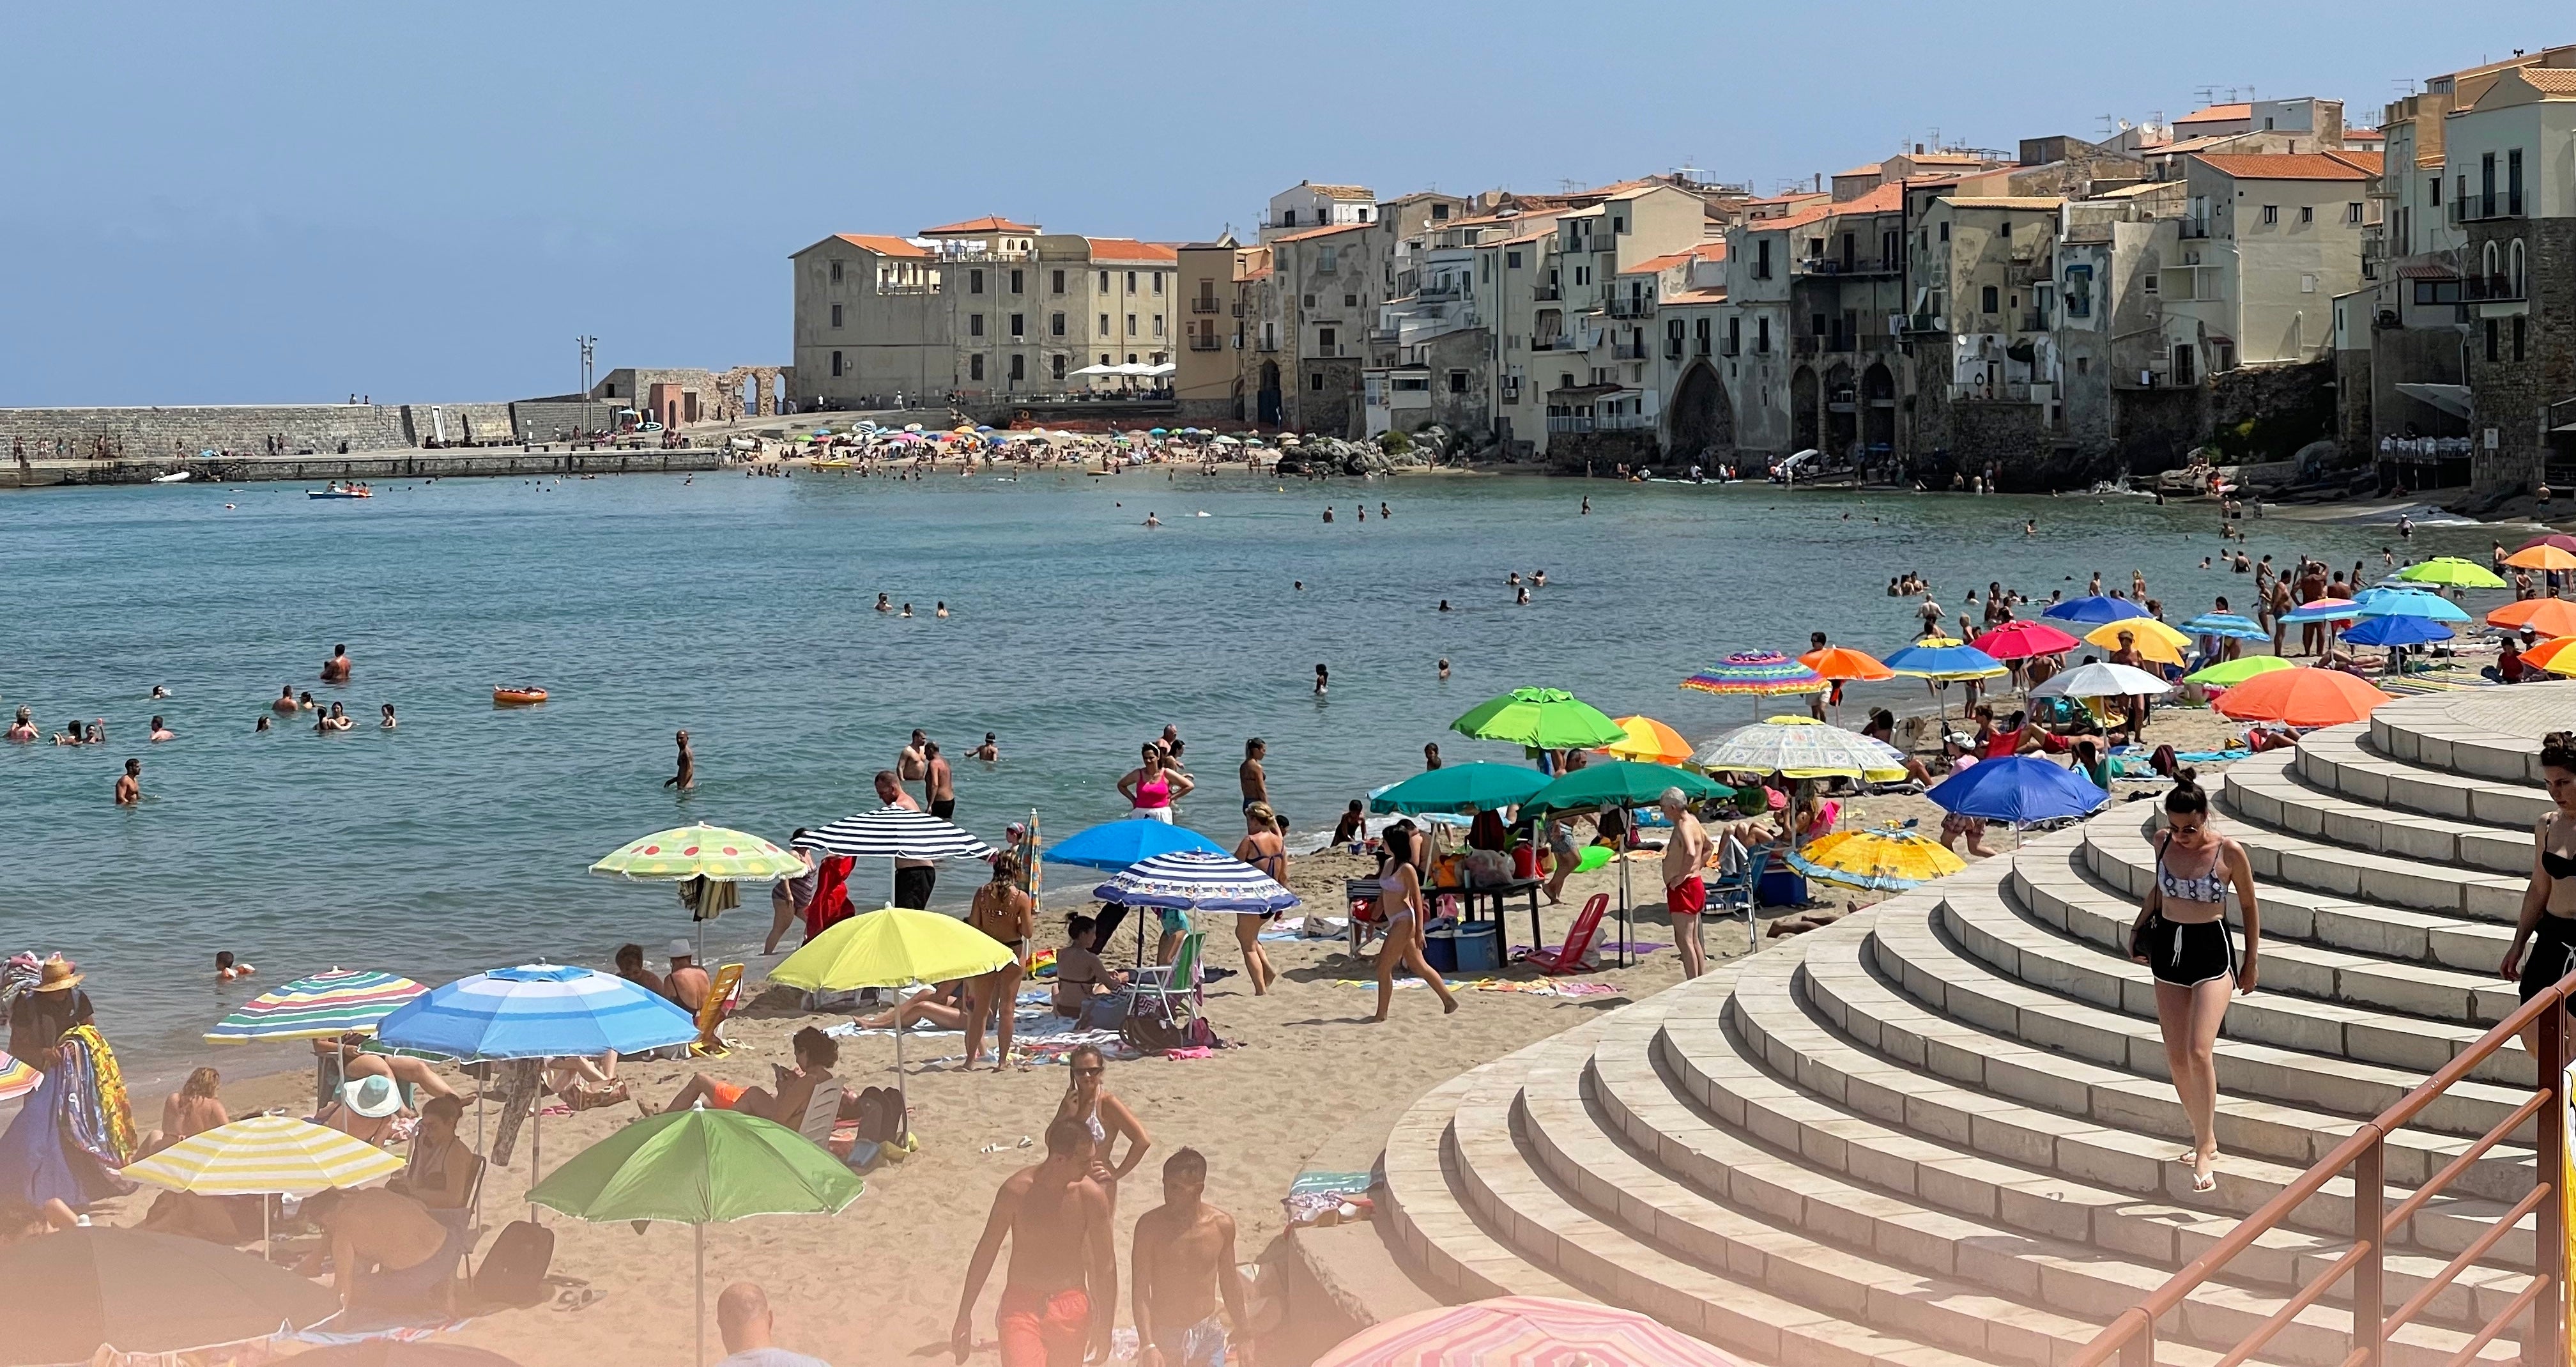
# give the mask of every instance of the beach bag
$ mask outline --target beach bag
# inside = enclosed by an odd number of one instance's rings
[[[1495,850],[1479,849],[1468,854],[1465,859],[1465,884],[1471,887],[1494,886],[1511,881],[1512,867],[1508,857]]]
[[[555,1232],[528,1220],[512,1221],[499,1234],[473,1275],[473,1286],[478,1298],[518,1306],[532,1306],[547,1298],[545,1282],[555,1242]]]
[[[1141,1012],[1128,1015],[1119,1027],[1122,1041],[1144,1054],[1161,1054],[1176,1049],[1214,1046],[1217,1042],[1211,1026],[1202,1018],[1194,1015],[1167,1016],[1159,1012]]]
[[[1439,857],[1433,863],[1433,886],[1441,888],[1456,888],[1461,886],[1463,861],[1460,855],[1452,854]]]

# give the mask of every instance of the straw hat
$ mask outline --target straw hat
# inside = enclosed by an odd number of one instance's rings
[[[68,991],[82,982],[86,975],[77,970],[75,965],[58,954],[43,961],[40,970],[40,982],[32,990],[40,992]]]

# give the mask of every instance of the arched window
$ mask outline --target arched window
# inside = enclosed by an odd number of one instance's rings
[[[2509,257],[2509,277],[2510,297],[2517,298],[2525,297],[2526,279],[2526,253],[2523,239],[2514,239],[2510,246]]]
[[[2481,258],[2482,264],[2481,275],[2488,282],[2497,281],[2501,275],[2499,247],[2495,242],[2491,241],[2483,245]]]

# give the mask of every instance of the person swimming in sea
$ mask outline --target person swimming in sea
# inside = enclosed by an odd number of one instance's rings
[[[254,730],[255,734],[268,732],[273,729],[271,716],[263,714],[257,718]]]
[[[28,743],[38,739],[38,730],[32,720],[31,708],[22,706],[17,709],[13,722],[4,735],[9,742]]]
[[[1319,663],[1315,666],[1313,691],[1315,696],[1322,697],[1327,695],[1329,684],[1328,668],[1325,664]]]
[[[280,714],[291,714],[299,710],[292,684],[282,686],[280,696],[271,703],[272,710]]]
[[[380,724],[380,729],[389,731],[397,728],[396,708],[392,703],[388,702],[381,705]]]
[[[1445,656],[1438,660],[1437,670],[1439,679],[1446,681],[1451,676],[1451,667],[1450,662]]]
[[[881,613],[893,611],[889,593],[880,592],[877,596],[877,600],[874,606],[874,610]]]
[[[148,739],[153,743],[159,743],[176,739],[175,733],[169,730],[165,724],[163,717],[156,715],[151,719],[151,727]]]
[[[1155,513],[1150,510],[1142,525],[1148,527],[1159,527],[1163,525]]]
[[[233,951],[217,951],[215,958],[216,976],[219,981],[227,982],[256,975],[257,970],[254,965],[238,961]]]
[[[75,718],[68,726],[67,732],[53,734],[52,743],[58,745],[78,746],[86,743],[84,724]]]
[[[1437,611],[1445,613],[1454,611],[1449,601],[1446,598],[1439,600]]]

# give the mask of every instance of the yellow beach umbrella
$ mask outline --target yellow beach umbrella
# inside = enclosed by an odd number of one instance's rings
[[[1917,832],[1892,827],[1875,830],[1849,831],[1822,836],[1788,856],[1787,863],[1807,876],[1868,890],[1903,890],[1963,869],[1966,863],[1947,847]]]
[[[1626,733],[1624,738],[1599,748],[1602,752],[1622,759],[1678,766],[1688,761],[1693,748],[1674,728],[1647,716],[1635,715],[1614,719]]]
[[[869,987],[898,987],[970,977],[997,970],[1017,961],[1013,949],[951,916],[915,909],[888,907],[854,915],[834,924],[783,961],[770,974],[771,981],[810,991],[835,991]],[[904,1029],[895,1031],[898,1095],[904,1094]],[[909,1135],[907,1095],[905,1133]]]
[[[333,1129],[298,1118],[259,1115],[246,1117],[190,1137],[121,1169],[121,1175],[163,1189],[212,1196],[291,1194],[306,1195],[328,1189],[352,1187],[391,1176],[404,1168],[401,1158]],[[262,1199],[264,1244],[267,1238],[268,1202]]]
[[[2184,662],[2183,651],[2191,645],[2191,637],[2157,619],[2141,617],[2105,623],[2084,636],[2085,642],[2108,649],[2117,649],[2119,636],[2124,632],[2131,634],[2135,648],[2142,657],[2156,662],[2180,665]]]

